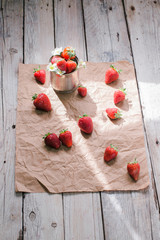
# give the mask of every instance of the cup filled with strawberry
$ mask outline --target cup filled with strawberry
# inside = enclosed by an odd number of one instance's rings
[[[53,89],[60,92],[64,92],[68,93],[73,91],[78,87],[79,83],[79,68],[81,67],[85,67],[85,62],[82,62],[84,61],[78,59],[75,49],[71,47],[67,47],[63,49],[61,46],[60,48],[56,48],[52,51],[52,55],[49,61],[49,63],[46,70],[50,71],[51,82]]]

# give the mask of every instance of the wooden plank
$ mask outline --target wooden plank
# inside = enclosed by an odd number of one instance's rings
[[[84,15],[86,31],[86,35],[88,54],[88,61],[115,61],[123,59],[128,60],[132,62],[130,45],[128,37],[122,2],[118,0],[99,1],[93,0],[94,1],[85,0],[83,1],[84,9]],[[154,223],[158,220],[158,213],[154,199],[154,191],[153,189],[154,185],[150,185],[149,191],[144,191],[132,193],[101,193],[105,234],[106,239],[150,239],[154,236],[153,229],[152,219]],[[149,156],[147,151],[148,161],[149,163]],[[157,233],[158,225],[156,227],[156,235]],[[133,23],[136,29],[137,24]],[[95,39],[95,32],[98,37]]]
[[[15,152],[15,130],[16,116],[17,94],[17,77],[18,63],[22,61],[23,53],[23,33],[22,29],[23,23],[23,2],[19,0],[16,1],[8,0],[6,1],[1,1],[0,18],[0,67],[1,71],[0,86],[0,129],[1,134],[0,139],[0,185],[0,204],[1,208],[0,215],[0,239],[12,239],[21,239],[22,235],[22,194],[15,194],[14,181],[14,174]]]
[[[102,220],[100,200],[100,196],[99,193],[80,193],[78,194],[63,194],[64,208],[65,239],[68,240],[72,239],[81,240],[91,239],[101,240],[104,238],[103,233]],[[56,0],[54,1],[55,13],[55,37],[56,47],[61,47],[71,46],[76,48],[77,52],[77,56],[85,60],[86,58],[86,51],[84,31],[83,20],[83,14],[82,10],[81,1],[77,0],[60,0],[62,1]]]
[[[63,217],[62,194],[54,194],[42,193],[38,194],[25,194],[24,205],[24,239],[28,240],[28,239],[32,240],[47,239],[61,240],[64,239]],[[24,38],[24,57],[25,63],[48,63],[48,60],[51,54],[51,51],[54,47],[54,34],[53,13],[53,9],[52,0],[38,1],[39,0],[33,1],[25,0],[25,7]]]
[[[160,36],[159,27],[160,5],[159,1],[130,1],[125,1],[125,5],[127,16],[127,20],[129,25],[129,29],[132,43],[133,51],[137,73],[138,82],[139,90],[142,101],[142,106],[146,131],[152,163],[153,170],[156,184],[156,187],[158,195],[158,199],[160,199],[160,187],[159,183],[160,179],[160,123],[160,113],[158,110],[160,104],[160,100],[159,96],[160,88],[159,69],[160,61],[160,49],[159,44]],[[145,19],[145,25],[143,20],[143,19]]]
[[[159,185],[160,173],[159,167],[160,151],[160,147],[159,143],[160,139],[160,124],[158,119],[160,117],[158,109],[160,104],[159,91],[160,87],[159,86],[160,82],[158,77],[159,73],[160,56],[159,49],[159,44],[160,34],[158,30],[159,25],[160,5],[160,1],[132,1],[124,1],[124,6],[126,11],[127,19],[128,26],[130,34],[130,38],[132,43],[132,48],[137,74],[138,84],[142,107],[143,114],[149,152],[153,172],[151,172],[152,185],[153,189],[150,189],[150,199],[151,217],[152,231],[153,239],[160,239],[160,222],[159,218],[160,198],[160,189]],[[153,203],[153,196],[155,201]],[[144,23],[145,18],[145,25]]]

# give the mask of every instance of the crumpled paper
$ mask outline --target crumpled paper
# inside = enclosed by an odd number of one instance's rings
[[[19,64],[19,71],[18,98],[17,114],[16,137],[16,153],[15,176],[15,190],[18,192],[48,192],[52,193],[73,192],[117,191],[138,190],[146,188],[149,184],[149,180],[146,157],[142,119],[133,64],[125,61],[120,61],[113,64],[118,69],[122,69],[119,79],[109,85],[104,84],[105,74],[111,63],[95,63],[87,62],[87,69],[80,69],[80,82],[87,87],[88,93],[86,97],[82,98],[75,92],[68,94],[56,93],[52,88],[50,82],[50,76],[47,70],[47,82],[43,85],[37,83],[33,75],[33,69],[39,65],[31,64]],[[53,132],[59,135],[59,130],[68,128],[72,132],[73,138],[73,145],[70,150],[64,146],[57,150],[46,147],[42,138],[47,132]],[[115,120],[110,120],[105,111],[107,107],[115,107],[113,100],[114,91],[123,87],[127,88],[127,95],[125,100],[117,105],[123,115],[121,119]],[[38,94],[44,92],[50,98],[53,108],[51,112],[44,112],[36,110],[32,102],[32,96],[36,93]],[[87,114],[92,118],[94,127],[93,133],[89,135],[82,133],[77,125],[78,117],[83,114]],[[134,182],[127,172],[127,163],[134,160],[136,157],[141,167],[140,175],[138,181]],[[117,158],[106,164],[103,159],[105,148],[111,144],[115,145],[119,150]],[[46,65],[41,65],[41,69],[46,69]]]

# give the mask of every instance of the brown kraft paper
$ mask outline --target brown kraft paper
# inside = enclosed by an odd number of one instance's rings
[[[56,93],[52,88],[50,84],[50,76],[47,70],[46,83],[43,85],[35,81],[32,70],[39,65],[31,64],[19,64],[19,71],[18,98],[17,114],[16,137],[16,154],[15,177],[15,190],[18,192],[48,192],[52,193],[71,192],[121,191],[145,189],[149,184],[149,180],[146,157],[142,119],[135,76],[133,65],[125,61],[120,61],[113,64],[118,69],[122,69],[119,79],[108,85],[105,84],[105,73],[111,63],[95,63],[87,62],[87,69],[80,69],[80,82],[87,87],[88,93],[86,97],[82,98],[77,94],[77,90],[69,94]],[[63,145],[57,150],[46,147],[42,138],[48,132],[55,133],[59,136],[59,131],[67,128],[72,132],[73,138],[73,146],[69,149]],[[124,87],[127,89],[127,95],[125,100],[116,106],[123,114],[121,119],[111,120],[107,117],[105,110],[109,107],[115,107],[113,100],[113,95],[115,90]],[[36,110],[32,102],[32,96],[36,93],[38,94],[43,92],[49,96],[52,106],[52,112],[45,112]],[[90,136],[81,132],[77,124],[79,115],[87,114],[93,119],[94,130]],[[136,159],[140,163],[141,169],[138,182],[134,182],[127,172],[127,163]],[[118,156],[113,160],[108,163],[104,162],[104,152],[106,147],[111,144],[115,145],[119,150]],[[41,69],[46,69],[46,65],[41,65]]]

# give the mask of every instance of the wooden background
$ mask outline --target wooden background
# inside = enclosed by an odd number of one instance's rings
[[[0,239],[5,240],[51,240],[129,240],[141,240],[160,239],[159,199],[160,195],[160,70],[160,1],[135,0],[36,0],[0,0]],[[15,141],[18,63],[48,63],[52,48],[69,45],[73,46],[78,50],[77,55],[84,60],[93,61],[110,61],[127,60],[134,64],[135,68],[144,124],[145,142],[151,183],[148,190],[137,192],[112,192],[72,194],[15,194],[14,184]]]

